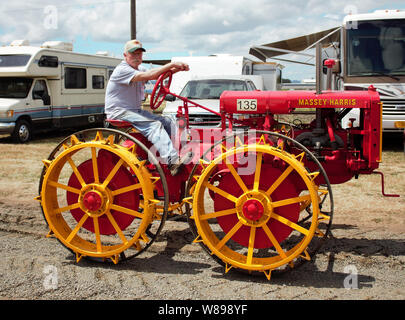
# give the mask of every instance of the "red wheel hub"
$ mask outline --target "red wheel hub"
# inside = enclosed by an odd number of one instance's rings
[[[97,165],[99,172],[99,176],[100,182],[104,181],[119,160],[118,156],[110,152],[103,150],[99,150],[97,158]],[[138,183],[137,178],[133,176],[131,172],[124,167],[121,166],[108,185],[108,189],[112,191]],[[139,210],[139,189],[114,196],[113,200],[113,204],[134,210]],[[83,208],[93,212],[102,209],[105,202],[100,194],[94,190],[89,190],[84,194],[82,202]],[[90,159],[78,165],[78,171],[87,185],[94,183],[94,177],[92,160]],[[107,235],[112,235],[118,233],[106,215],[102,213],[95,213],[98,218],[100,234]],[[112,216],[121,230],[125,230],[131,224],[135,217],[116,210],[110,210]],[[66,193],[68,206],[79,202],[79,195],[69,191]],[[73,172],[68,182],[68,186],[78,189],[83,188]],[[82,209],[78,208],[70,211],[75,220],[79,222],[85,213]],[[95,233],[93,219],[88,219],[83,223],[83,228],[91,232]]]
[[[253,221],[257,221],[263,216],[264,210],[263,206],[261,202],[255,199],[251,199],[247,201],[246,201],[242,208],[243,215],[248,219]]]
[[[272,202],[292,198],[299,196],[300,190],[297,186],[301,181],[299,178],[290,174],[283,182],[271,195]],[[263,204],[255,198],[245,200],[241,208],[241,214],[245,219],[256,222],[263,218],[265,214]],[[218,188],[238,198],[244,193],[230,172],[223,172]],[[274,219],[270,218],[266,224],[271,231],[278,242],[280,243],[288,237],[294,229]],[[269,164],[262,164],[262,170],[267,175],[260,178],[260,188],[266,191],[283,172]],[[289,205],[278,207],[274,209],[275,213],[295,223],[299,220],[300,208],[299,203],[294,203]],[[228,233],[239,221],[237,213],[229,215],[221,216],[217,218],[218,223],[224,232]],[[214,207],[215,211],[220,211],[235,208],[235,203],[223,197],[218,192],[211,195],[214,200]],[[244,247],[248,247],[251,227],[244,225],[230,238]],[[274,246],[265,232],[262,227],[257,227],[254,248],[269,248]],[[248,189],[252,189],[254,182],[254,174],[250,175],[245,175],[241,177]]]
[[[100,195],[97,192],[91,191],[85,194],[83,198],[83,203],[86,209],[87,209],[90,211],[96,211],[101,208],[102,203],[102,199]]]

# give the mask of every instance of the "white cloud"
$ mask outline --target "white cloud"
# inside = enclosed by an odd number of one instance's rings
[[[147,46],[149,55],[160,53],[191,52],[195,55],[217,53],[247,54],[251,45],[258,45],[323,30],[340,24],[348,7],[354,8],[360,12],[369,12],[377,8],[405,8],[402,0],[380,1],[377,5],[374,0],[344,0],[328,2],[321,0],[296,1],[292,0],[277,1],[273,0],[178,0],[174,1],[148,0],[137,0],[137,37]],[[71,41],[79,38],[119,44],[123,44],[130,36],[130,0],[73,0],[69,1],[59,0],[37,0],[28,2],[20,0],[9,1],[2,0],[3,4],[0,13],[0,42],[5,45],[15,39],[27,39],[34,44],[39,44],[47,40],[57,39]],[[45,15],[44,8],[50,5],[57,7],[57,28],[44,28]]]

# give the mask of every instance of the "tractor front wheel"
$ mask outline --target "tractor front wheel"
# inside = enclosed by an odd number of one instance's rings
[[[99,260],[111,260],[115,263],[121,260],[136,256],[150,246],[161,230],[167,213],[168,197],[166,196],[163,202],[154,198],[154,184],[161,178],[163,187],[167,191],[166,179],[157,161],[153,164],[158,174],[153,176],[146,165],[154,158],[150,155],[149,159],[140,159],[136,150],[148,151],[140,142],[129,135],[117,130],[107,129],[92,129],[76,133],[65,139],[59,145],[44,162],[45,166],[41,177],[39,198],[45,219],[50,229],[50,235],[54,236],[66,247],[76,254],[76,258],[89,257]],[[157,215],[156,205],[164,209]]]

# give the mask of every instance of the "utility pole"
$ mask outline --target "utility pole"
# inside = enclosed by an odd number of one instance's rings
[[[136,0],[131,0],[131,9],[130,7],[131,13],[131,39],[136,39]]]

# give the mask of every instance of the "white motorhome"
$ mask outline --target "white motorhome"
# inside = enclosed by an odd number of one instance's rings
[[[58,41],[47,41],[40,47],[29,46],[29,42],[25,41],[15,41],[8,46],[0,47],[0,133],[10,133],[17,142],[26,142],[32,137],[33,132],[58,128],[66,128],[90,125],[92,126],[102,124],[104,120],[104,105],[106,84],[113,70],[122,60],[117,58],[107,56],[103,53],[93,55],[77,53],[72,51],[72,44]]]
[[[372,13],[347,15],[344,19],[341,34],[342,43],[340,56],[342,60],[340,89],[353,90],[365,89],[371,84],[379,91],[383,106],[383,131],[392,131],[399,130],[396,123],[405,122],[405,11],[393,10],[379,10]],[[347,118],[354,116],[349,114]]]
[[[271,59],[308,64],[308,57],[316,57],[307,53],[309,49],[313,49],[317,43],[322,44],[322,62],[326,59],[334,59],[338,62],[333,69],[332,84],[331,89],[342,90],[365,90],[372,84],[380,94],[383,105],[383,128],[384,132],[402,130],[405,125],[405,10],[378,10],[372,13],[350,14],[344,17],[342,25],[337,27],[311,34],[258,46],[252,46],[249,53],[262,60]],[[294,61],[278,58],[278,56],[293,53],[307,58],[305,62]],[[326,68],[324,68],[324,76],[319,76],[321,89],[327,89],[327,84]],[[350,118],[357,118],[356,113],[349,113],[343,120],[343,125],[346,125]]]

